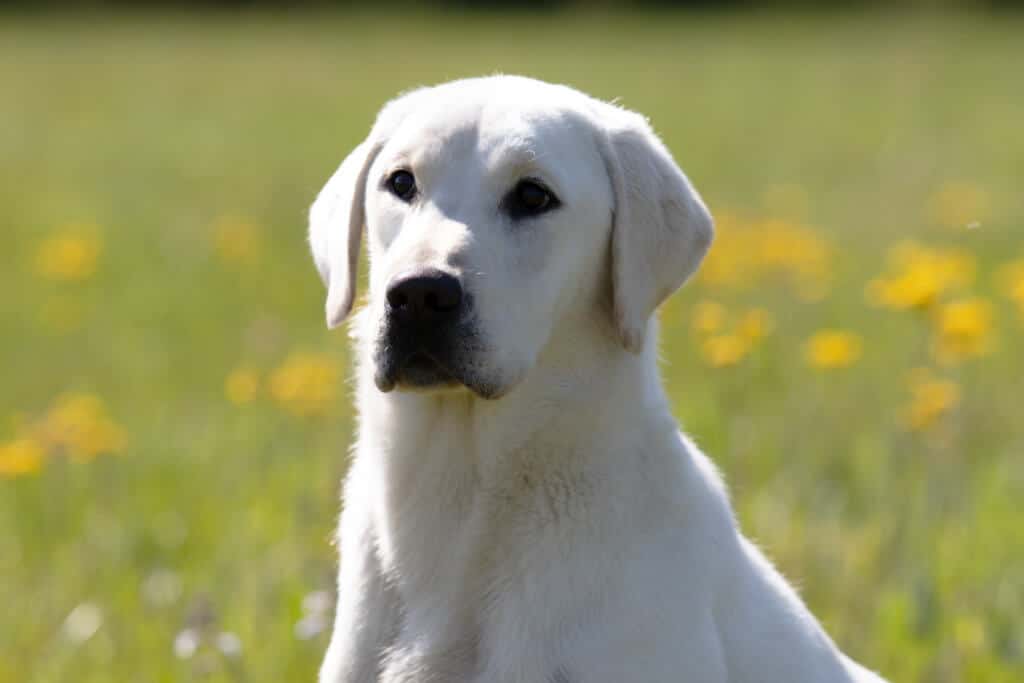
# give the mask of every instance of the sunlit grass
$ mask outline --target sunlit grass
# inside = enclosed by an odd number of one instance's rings
[[[322,289],[304,245],[304,213],[323,181],[363,134],[384,100],[414,85],[493,71],[518,72],[569,83],[649,115],[718,218],[719,237],[703,272],[661,311],[665,377],[678,417],[726,473],[744,527],[792,579],[844,648],[896,681],[1012,681],[1024,667],[1024,482],[1021,345],[1024,338],[1024,197],[1020,190],[1024,90],[1019,88],[1023,23],[1014,17],[653,15],[438,18],[389,16],[29,17],[0,21],[0,378],[0,681],[217,680],[312,680],[326,637],[335,551],[329,543],[351,430],[347,338],[322,327]]]

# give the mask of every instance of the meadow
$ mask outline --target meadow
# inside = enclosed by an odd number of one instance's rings
[[[1024,250],[1024,41],[1024,16],[962,14],[651,14],[431,15],[389,14],[31,15],[0,18],[0,683],[312,680],[327,641],[335,557],[331,541],[351,427],[347,335],[323,328],[323,292],[304,243],[305,211],[325,178],[366,132],[378,107],[401,89],[498,70],[564,82],[646,113],[713,209],[720,235],[701,274],[661,310],[664,378],[679,420],[725,472],[744,529],[766,549],[846,651],[896,681],[938,683],[1024,681]]]

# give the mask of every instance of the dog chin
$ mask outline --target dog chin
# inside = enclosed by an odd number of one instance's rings
[[[375,379],[378,388],[384,392],[394,389],[404,390],[427,391],[462,385],[455,373],[424,352],[416,352],[399,362],[389,358],[379,362]]]
[[[504,396],[511,387],[480,377],[469,368],[456,366],[452,367],[442,363],[422,352],[417,352],[400,363],[391,358],[379,358],[376,364],[374,379],[377,388],[384,393],[393,391],[425,394],[459,392],[467,390],[481,399],[494,400]]]

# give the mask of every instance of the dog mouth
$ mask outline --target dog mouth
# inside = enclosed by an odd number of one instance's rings
[[[442,354],[430,351],[422,347],[402,352],[390,345],[377,354],[376,362],[375,383],[379,390],[386,393],[397,388],[420,390],[449,387],[463,384],[452,364]]]
[[[383,391],[388,391],[398,386],[406,387],[412,389],[420,389],[439,388],[461,384],[451,369],[435,355],[430,353],[423,349],[418,349],[408,354],[399,362],[392,364],[391,371],[386,373],[378,373],[377,387]]]
[[[490,373],[482,372],[476,359],[482,352],[480,334],[471,326],[467,325],[457,330],[432,330],[413,335],[404,330],[386,325],[381,330],[373,356],[375,384],[381,392],[402,391],[427,392],[463,387],[483,399],[497,399],[504,393],[500,382],[496,382]]]

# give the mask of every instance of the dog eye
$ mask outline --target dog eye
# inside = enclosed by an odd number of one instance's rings
[[[397,170],[390,175],[386,181],[386,185],[389,191],[401,200],[408,202],[415,196],[416,190],[415,178],[411,173],[405,170]]]
[[[513,219],[526,218],[542,214],[558,207],[560,203],[553,193],[537,181],[531,180],[521,180],[504,199],[502,203],[505,210]]]

